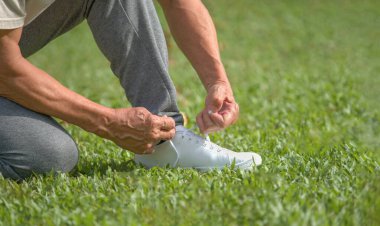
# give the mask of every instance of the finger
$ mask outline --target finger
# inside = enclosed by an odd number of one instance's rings
[[[173,129],[175,129],[175,124],[176,126],[174,119],[170,117],[167,117],[166,115],[162,117],[161,116],[162,121],[162,125],[161,125],[160,129],[165,131],[169,131]]]
[[[170,130],[175,128],[175,123],[173,119],[169,117],[165,116],[162,117],[154,115],[155,116],[152,116],[153,127],[154,129],[156,128],[160,130],[166,131],[170,131]]]
[[[154,146],[150,145],[150,146],[145,145],[140,141],[136,143],[136,142],[131,139],[127,139],[119,142],[115,142],[116,144],[122,148],[130,151],[136,154],[138,154],[151,153]]]
[[[204,123],[205,127],[204,133],[209,133],[214,132],[219,130],[221,129],[217,126],[219,125],[214,124],[212,120],[211,120],[209,115],[207,111],[206,113],[205,110],[202,115],[202,119]]]
[[[142,154],[147,155],[154,153],[155,149],[154,150],[154,146],[150,147],[152,148],[145,149],[142,153]]]
[[[211,115],[211,119],[216,122],[220,125],[222,125],[218,123],[223,123],[223,127],[225,128],[230,125],[235,123],[237,121],[239,114],[239,108],[238,104],[234,103],[228,103],[226,102],[222,108],[222,110],[217,114],[213,114]]]
[[[235,110],[227,112],[226,112],[222,114],[223,119],[225,123],[225,126],[228,126],[232,124],[237,121],[238,116],[238,112]]]
[[[159,137],[158,141],[166,140],[170,140],[174,138],[176,130],[174,129],[167,131],[160,131],[159,133]]]
[[[202,117],[202,112],[198,114],[196,118],[196,120],[198,127],[199,128],[201,133],[204,133],[205,129],[205,127]]]
[[[148,149],[140,152],[139,154],[142,155],[148,155],[154,153],[154,148],[150,148],[152,149]]]
[[[210,103],[208,104],[207,109],[208,111],[217,112],[222,108],[224,100],[224,96],[220,95],[217,95],[213,94],[215,95],[210,98],[212,98]]]
[[[215,126],[214,122],[210,119],[210,116],[208,112],[204,111],[202,113],[202,117],[204,124],[206,128],[206,129],[211,127]]]
[[[141,144],[137,147],[139,151],[140,154],[150,154],[154,152],[155,144],[153,143],[144,143],[146,144]]]
[[[210,116],[210,118],[213,122],[215,124],[222,128],[226,127],[225,126],[225,122],[222,115],[218,113],[212,113],[208,115]]]
[[[232,124],[236,123],[239,117],[240,109],[239,110],[239,105],[237,104],[235,104],[235,116],[233,121]]]

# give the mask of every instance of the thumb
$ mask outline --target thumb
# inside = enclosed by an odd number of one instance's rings
[[[215,96],[212,96],[210,101],[207,107],[207,110],[210,111],[212,112],[210,113],[216,113],[220,111],[222,107],[224,102],[224,98],[223,97],[214,95]]]

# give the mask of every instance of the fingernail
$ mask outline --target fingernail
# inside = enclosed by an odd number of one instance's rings
[[[213,113],[212,110],[209,110],[208,113],[210,115]]]

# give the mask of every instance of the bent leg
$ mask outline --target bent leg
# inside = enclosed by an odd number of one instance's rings
[[[55,0],[53,3],[34,20],[29,24],[23,28],[22,36],[19,44],[21,50],[24,57],[27,57],[33,54],[42,48],[51,41],[70,30],[83,21],[87,12],[89,6],[87,5],[88,1],[86,0]]]
[[[94,0],[90,9],[87,20],[96,42],[103,53],[111,63],[111,68],[120,81],[126,93],[128,99],[134,107],[144,107],[155,114],[173,117],[177,125],[183,124],[183,120],[182,116],[179,112],[176,102],[176,92],[168,71],[168,54],[164,35],[152,0],[110,0],[106,1]]]
[[[6,178],[11,178],[15,180],[20,180],[30,176],[33,173],[47,173],[52,171],[57,172],[69,172],[74,168],[78,161],[78,151],[75,143],[67,132],[54,120],[51,117],[31,111],[7,99],[0,97],[0,173]]]

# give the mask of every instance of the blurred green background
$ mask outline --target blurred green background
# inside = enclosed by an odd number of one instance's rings
[[[263,165],[249,174],[225,168],[222,172],[200,173],[193,170],[169,169],[142,169],[131,162],[132,154],[120,149],[110,142],[89,134],[74,126],[63,123],[78,143],[82,155],[76,175],[38,176],[20,184],[6,180],[0,180],[0,223],[5,225],[30,223],[36,225],[76,224],[83,225],[258,225],[379,225],[380,197],[379,171],[380,147],[380,103],[380,1],[363,0],[303,1],[205,0],[217,28],[222,56],[241,110],[240,120],[235,126],[212,136],[214,142],[237,151],[255,151],[263,156]],[[83,23],[30,58],[31,62],[48,72],[69,88],[101,104],[112,107],[124,107],[129,106],[117,79],[109,69],[109,64],[97,49],[87,25]],[[167,40],[170,56],[170,72],[177,89],[179,106],[189,117],[189,127],[194,126],[196,114],[202,109],[205,93],[194,71],[174,43],[159,9]]]

